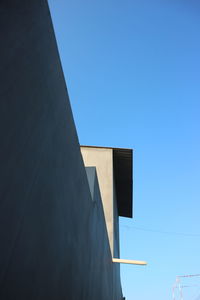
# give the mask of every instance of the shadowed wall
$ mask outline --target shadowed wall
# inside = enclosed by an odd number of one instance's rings
[[[0,232],[0,300],[23,299],[75,299],[79,300],[94,299],[113,299],[113,291],[115,287],[113,283],[113,267],[104,220],[99,209],[92,201],[85,171],[80,153],[78,141],[56,44],[47,2],[43,0],[0,0],[0,34],[1,38],[0,57]],[[116,300],[123,296],[119,293]]]

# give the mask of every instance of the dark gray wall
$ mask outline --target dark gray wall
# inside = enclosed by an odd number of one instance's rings
[[[78,141],[56,45],[47,3],[45,0],[0,0],[0,36],[1,40],[0,55],[0,296],[0,300],[63,299],[75,299],[79,300],[94,299],[113,299],[113,290],[117,288],[113,282],[113,266],[104,221],[98,208],[92,201],[85,171],[80,153]],[[122,298],[120,293],[115,300]]]
[[[113,188],[113,213],[114,231],[114,257],[116,258],[120,258],[120,247],[119,228],[119,216],[117,204],[117,199],[116,194],[115,183],[114,181]],[[122,293],[121,288],[121,284],[118,283],[121,282],[120,277],[120,264],[117,263],[113,265],[114,270],[113,271],[113,283],[116,288],[114,290],[114,299],[116,299],[118,295]]]

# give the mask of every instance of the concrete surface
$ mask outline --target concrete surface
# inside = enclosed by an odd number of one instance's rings
[[[107,228],[109,239],[111,251],[112,255],[114,252],[114,218],[113,195],[113,160],[112,149],[104,148],[94,148],[81,146],[81,152],[83,157],[84,163],[86,167],[95,166],[97,171],[97,175],[100,188],[101,197],[102,199]]]
[[[119,216],[132,217],[132,193],[133,181],[132,177],[133,155],[133,151],[132,149],[89,146],[81,146],[81,152],[83,157],[84,163],[86,167],[95,166],[97,171],[97,175],[99,183],[101,196],[102,196],[103,205],[111,251],[113,257],[120,257],[119,240]]]
[[[91,193],[92,193],[93,201],[95,201],[96,204],[98,208],[99,213],[101,214],[100,218],[103,219],[106,217],[104,215],[102,201],[100,191],[98,179],[96,171],[96,167],[86,167],[86,171],[89,184]],[[118,299],[120,294],[122,294],[120,274],[120,264],[113,263],[113,268],[113,299]],[[119,239],[117,242],[117,249],[119,249]],[[116,257],[118,257],[119,252],[116,252]],[[106,229],[106,221],[104,221],[105,227],[105,231]],[[117,215],[117,219],[118,221],[118,217]],[[116,224],[118,224],[117,221]],[[108,240],[108,235],[107,238]]]
[[[113,266],[102,209],[96,201],[92,201],[87,178],[80,151],[78,141],[54,35],[50,16],[47,1],[43,0],[0,0],[0,32],[1,36],[0,63],[0,182],[0,300],[25,300],[30,299],[45,300],[65,299],[82,300],[90,299],[99,300],[118,300],[122,298],[120,282],[114,278],[119,275]]]
[[[96,169],[99,186],[102,200],[105,219],[112,256],[117,258],[120,257],[119,236],[119,218],[118,214],[117,203],[113,170],[113,149],[109,148],[87,147],[81,146],[81,152],[87,172],[88,176],[88,180],[90,187],[91,193],[93,193],[94,171]],[[113,284],[115,288],[113,292],[114,299],[117,299],[117,295],[121,294],[120,274],[120,264],[113,264]]]

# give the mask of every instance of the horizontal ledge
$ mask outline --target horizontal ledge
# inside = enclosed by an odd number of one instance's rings
[[[147,265],[147,262],[143,261],[130,260],[124,259],[112,258],[114,259],[112,259],[114,263],[121,263],[126,264],[141,265]]]

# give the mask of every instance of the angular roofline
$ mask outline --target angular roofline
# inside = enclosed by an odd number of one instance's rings
[[[80,145],[80,147],[91,148],[98,148],[102,149],[103,148],[107,149],[120,150],[130,150],[134,151],[135,150],[131,148],[127,148],[115,147],[111,147],[97,146],[92,146],[84,145]]]

